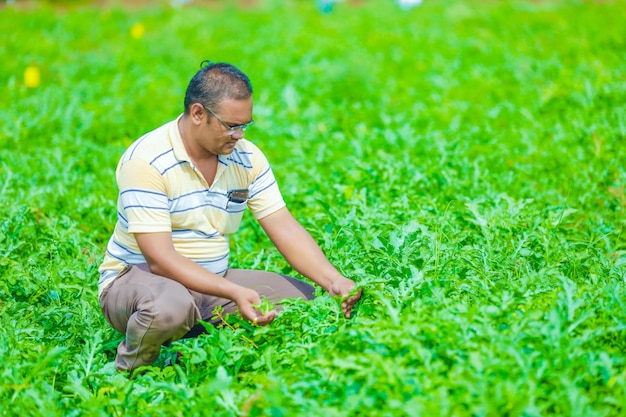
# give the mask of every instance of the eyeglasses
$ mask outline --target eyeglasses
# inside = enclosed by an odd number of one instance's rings
[[[222,125],[228,129],[227,134],[231,135],[237,132],[243,132],[249,127],[255,123],[254,119],[245,124],[241,125],[231,125],[225,122],[214,112],[210,109],[204,105],[202,106],[217,119]]]

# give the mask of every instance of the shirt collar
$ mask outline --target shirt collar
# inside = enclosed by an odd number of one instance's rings
[[[186,150],[183,141],[180,131],[178,127],[179,120],[184,116],[181,114],[173,121],[171,123],[169,130],[170,143],[172,147],[175,156],[177,160],[183,162],[187,162],[193,166],[193,163]],[[218,155],[218,164],[228,166],[230,162],[227,156],[222,155]]]
[[[169,134],[170,142],[175,156],[178,161],[185,161],[191,163],[191,159],[188,154],[185,148],[178,126],[178,124],[183,115],[182,113],[172,122],[169,128]]]

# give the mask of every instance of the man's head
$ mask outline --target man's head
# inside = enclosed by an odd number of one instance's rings
[[[181,134],[191,156],[197,158],[201,158],[207,155],[226,155],[232,153],[238,140],[243,139],[245,130],[254,123],[252,116],[252,88],[248,77],[235,67],[225,63],[210,63],[199,70],[189,83],[185,98],[185,111],[182,120]]]
[[[252,94],[252,87],[249,79],[246,75],[233,65],[225,63],[213,63],[209,61],[203,61],[203,66],[194,76],[191,80],[187,88],[184,102],[185,110],[185,114],[189,114],[191,105],[195,103],[199,103],[208,108],[214,110],[218,109],[221,101],[228,99],[241,100],[250,98]]]

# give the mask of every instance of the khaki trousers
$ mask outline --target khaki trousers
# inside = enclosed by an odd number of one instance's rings
[[[132,266],[114,280],[102,293],[99,299],[102,310],[106,319],[113,328],[126,336],[117,348],[116,365],[118,370],[133,370],[144,365],[150,365],[158,358],[161,345],[166,345],[180,338],[197,336],[203,332],[205,328],[197,321],[202,320],[216,325],[219,320],[211,320],[215,308],[221,305],[226,313],[232,314],[236,312],[236,304],[230,300],[193,291],[174,280],[151,273],[146,263]],[[230,269],[223,278],[240,285],[253,289],[277,305],[284,299],[300,297],[309,300],[313,298],[314,287],[302,281],[283,275],[262,271]]]

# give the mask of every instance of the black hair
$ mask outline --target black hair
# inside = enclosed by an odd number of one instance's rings
[[[184,102],[185,113],[188,114],[192,104],[196,103],[200,103],[212,110],[224,99],[235,99],[237,100],[250,98],[252,94],[252,87],[249,79],[241,70],[230,64],[222,62],[215,63],[208,60],[202,61],[200,70],[195,74],[189,83],[186,92]]]

